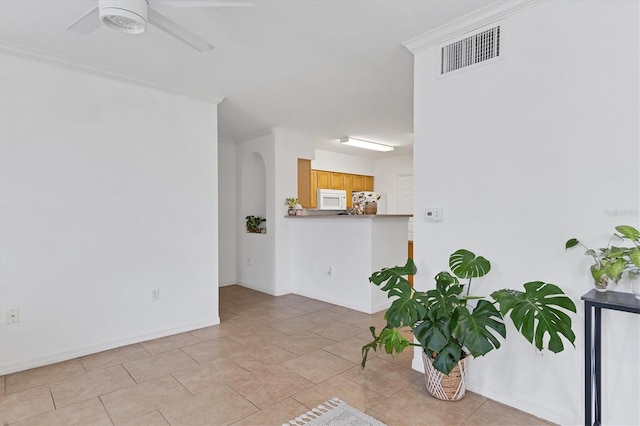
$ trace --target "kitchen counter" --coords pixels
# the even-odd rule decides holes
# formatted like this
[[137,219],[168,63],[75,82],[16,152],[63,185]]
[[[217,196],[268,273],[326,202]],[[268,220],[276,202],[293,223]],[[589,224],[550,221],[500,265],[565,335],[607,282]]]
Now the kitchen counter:
[[331,215],[286,216],[293,220],[286,221],[292,236],[290,247],[290,271],[294,282],[293,293],[371,314],[387,308],[390,304],[390,300],[385,293],[368,281],[369,276],[374,272],[386,267],[405,264],[408,256],[407,248],[408,242],[407,228],[409,219],[413,215]]
[[345,218],[354,219],[374,219],[397,218],[410,218],[414,215],[406,214],[387,214],[365,215],[350,215],[328,214],[313,214],[311,215],[307,215],[291,216],[287,215],[286,218],[297,219],[341,219]]

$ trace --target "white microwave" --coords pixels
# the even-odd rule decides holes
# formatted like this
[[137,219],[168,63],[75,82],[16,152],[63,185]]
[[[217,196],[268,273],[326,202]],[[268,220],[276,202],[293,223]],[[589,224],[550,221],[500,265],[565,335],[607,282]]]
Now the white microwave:
[[346,201],[346,190],[321,189],[317,189],[317,210],[347,210]]

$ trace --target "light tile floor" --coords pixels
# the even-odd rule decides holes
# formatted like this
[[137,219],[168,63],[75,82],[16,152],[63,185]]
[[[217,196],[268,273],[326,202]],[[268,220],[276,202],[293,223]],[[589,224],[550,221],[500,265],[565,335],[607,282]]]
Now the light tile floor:
[[422,374],[411,370],[411,350],[396,359],[377,352],[363,371],[359,366],[361,348],[370,338],[368,326],[384,326],[382,313],[369,315],[296,295],[275,297],[237,286],[220,288],[220,325],[119,348],[47,366],[0,377],[0,425],[92,426],[97,425],[279,425],[335,396],[390,425],[547,425],[543,421],[469,391],[462,401],[451,403],[439,401],[426,393]]

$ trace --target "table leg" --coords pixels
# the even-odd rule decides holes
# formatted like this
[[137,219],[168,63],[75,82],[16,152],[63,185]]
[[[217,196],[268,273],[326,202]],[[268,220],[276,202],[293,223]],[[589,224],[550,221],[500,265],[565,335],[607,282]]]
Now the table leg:
[[595,306],[595,321],[594,351],[594,356],[593,354],[595,369],[595,409],[594,424],[598,426],[602,424],[601,413],[601,370],[601,308]]
[[585,412],[584,411],[585,419],[585,426],[592,426],[591,422],[592,410],[592,361],[591,357],[592,343],[592,305],[585,301],[584,333],[585,340],[584,353],[585,361],[584,370]]

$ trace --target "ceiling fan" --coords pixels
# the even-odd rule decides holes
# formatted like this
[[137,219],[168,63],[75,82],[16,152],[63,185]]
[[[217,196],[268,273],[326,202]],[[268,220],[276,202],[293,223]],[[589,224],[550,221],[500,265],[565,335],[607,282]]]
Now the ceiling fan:
[[253,2],[240,0],[112,0],[98,0],[98,5],[70,25],[66,30],[81,34],[89,35],[103,24],[112,29],[129,34],[141,34],[145,32],[147,24],[151,24],[195,49],[200,52],[214,49],[214,46],[161,14],[152,8],[157,6],[176,7],[208,7],[231,6],[252,6]]

